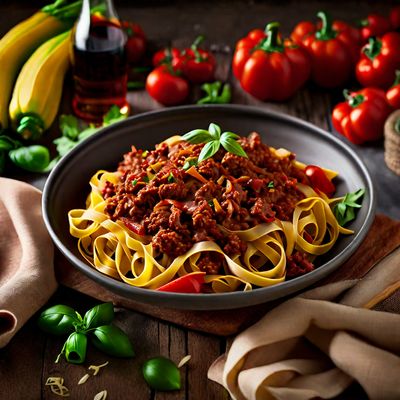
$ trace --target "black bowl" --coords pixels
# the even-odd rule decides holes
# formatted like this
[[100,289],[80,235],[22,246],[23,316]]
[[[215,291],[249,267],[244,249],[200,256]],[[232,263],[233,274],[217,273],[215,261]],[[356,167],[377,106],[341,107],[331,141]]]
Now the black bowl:
[[[138,115],[105,128],[78,146],[62,159],[50,175],[45,186],[43,196],[43,213],[45,222],[51,236],[56,245],[72,264],[96,282],[118,294],[142,302],[146,302],[172,308],[205,310],[238,308],[268,301],[299,291],[325,277],[338,267],[353,254],[364,238],[373,220],[376,201],[372,182],[366,167],[354,152],[347,146],[330,134],[310,124],[295,118],[272,112],[246,106],[189,106],[172,108]],[[189,294],[169,293],[133,287],[102,274],[86,263],[79,253],[77,247],[77,240],[70,235],[67,214],[70,209],[84,207],[86,197],[90,190],[88,182],[95,171],[100,169],[115,170],[124,153],[130,150],[132,143],[138,148],[148,149],[169,136],[183,133],[196,128],[207,128],[210,122],[218,123],[222,128],[245,136],[254,131],[259,132],[266,144],[276,147],[284,147],[296,153],[297,159],[306,163],[319,165],[338,171],[337,186],[337,194],[341,195],[362,188],[366,189],[362,207],[349,227],[355,231],[354,235],[340,237],[330,252],[320,258],[320,266],[308,274],[270,287],[256,289],[252,291],[217,294]]]

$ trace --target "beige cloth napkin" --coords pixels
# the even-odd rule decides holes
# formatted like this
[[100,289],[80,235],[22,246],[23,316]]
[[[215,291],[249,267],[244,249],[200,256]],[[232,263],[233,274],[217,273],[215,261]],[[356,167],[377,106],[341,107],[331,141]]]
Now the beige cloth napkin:
[[54,276],[53,257],[53,245],[44,225],[41,209],[41,192],[32,186],[19,181],[4,178],[0,178],[0,348],[4,347],[18,330],[40,307],[44,305],[56,288],[57,284]]
[[314,289],[283,303],[265,315],[260,321],[237,336],[234,340],[227,354],[217,359],[208,371],[208,377],[224,386],[234,399],[254,399],[303,400],[317,397],[325,399],[333,398],[345,390],[353,380],[358,380],[371,400],[400,400],[400,315],[385,312],[369,310],[375,305],[400,289],[400,248],[399,248],[382,260],[360,281],[343,281]]

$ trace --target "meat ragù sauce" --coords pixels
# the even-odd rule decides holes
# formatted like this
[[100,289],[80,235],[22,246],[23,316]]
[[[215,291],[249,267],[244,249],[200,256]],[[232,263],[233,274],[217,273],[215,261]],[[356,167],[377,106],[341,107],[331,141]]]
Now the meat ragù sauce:
[[[293,162],[295,155],[291,152],[287,157],[279,158],[261,140],[259,134],[253,133],[247,138],[242,138],[238,140],[249,157],[246,158],[227,152],[221,147],[214,156],[188,169],[197,159],[204,144],[191,144],[182,140],[170,145],[161,142],[154,150],[145,151],[134,148],[126,154],[118,169],[121,176],[118,185],[107,182],[102,192],[107,203],[105,212],[113,220],[121,220],[130,229],[137,234],[150,237],[154,249],[171,257],[175,257],[184,254],[197,242],[206,241],[215,241],[228,256],[241,255],[246,251],[247,245],[237,234],[228,231],[246,230],[259,224],[272,222],[276,219],[287,221],[291,221],[296,203],[303,199],[304,195],[297,187],[298,182],[310,185],[308,179],[302,170],[296,167]],[[199,262],[200,268],[210,274],[216,274],[221,272],[223,257],[216,254],[211,256],[205,253]],[[297,257],[293,257],[290,263],[295,264]],[[194,168],[200,176],[192,173]]]

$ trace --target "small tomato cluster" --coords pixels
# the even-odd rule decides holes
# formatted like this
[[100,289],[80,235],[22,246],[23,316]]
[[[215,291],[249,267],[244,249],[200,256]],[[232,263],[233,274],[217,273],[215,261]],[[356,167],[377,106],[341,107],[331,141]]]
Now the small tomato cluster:
[[183,50],[173,47],[160,50],[154,54],[152,62],[155,69],[148,75],[146,82],[146,88],[151,97],[160,103],[167,106],[181,104],[188,98],[190,89],[190,84],[199,84],[212,81],[214,78],[216,63],[214,56],[209,52],[199,47],[204,40],[204,36],[199,36],[190,47]]

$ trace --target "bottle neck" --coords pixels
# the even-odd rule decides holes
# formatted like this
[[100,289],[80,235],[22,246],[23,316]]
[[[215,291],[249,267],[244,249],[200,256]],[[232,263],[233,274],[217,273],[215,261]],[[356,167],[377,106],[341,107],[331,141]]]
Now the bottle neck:
[[111,20],[114,19],[119,19],[119,18],[114,5],[113,0],[83,0],[82,10],[90,10],[90,14],[97,14],[103,16],[103,17]]

